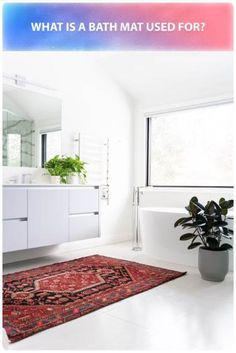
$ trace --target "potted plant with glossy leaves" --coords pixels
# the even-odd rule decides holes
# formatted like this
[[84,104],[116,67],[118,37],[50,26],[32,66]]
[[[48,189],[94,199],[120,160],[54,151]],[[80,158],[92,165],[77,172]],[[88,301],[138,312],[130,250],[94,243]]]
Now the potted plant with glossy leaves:
[[185,241],[192,240],[188,248],[189,250],[199,247],[198,264],[199,270],[203,279],[213,281],[223,281],[228,271],[229,255],[229,251],[233,247],[229,243],[233,235],[233,230],[229,228],[227,220],[228,209],[232,208],[234,203],[232,199],[227,201],[223,198],[221,198],[218,203],[212,200],[207,202],[205,206],[198,202],[198,198],[195,196],[190,199],[189,205],[186,208],[189,214],[189,217],[182,217],[175,222],[175,227],[179,226],[190,231],[180,236],[180,240]]

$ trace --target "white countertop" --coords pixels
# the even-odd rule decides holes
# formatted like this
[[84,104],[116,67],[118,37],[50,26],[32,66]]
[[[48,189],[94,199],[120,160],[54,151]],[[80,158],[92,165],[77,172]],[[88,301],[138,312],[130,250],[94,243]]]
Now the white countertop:
[[99,185],[80,184],[38,184],[34,183],[36,184],[3,184],[3,187],[99,187]]

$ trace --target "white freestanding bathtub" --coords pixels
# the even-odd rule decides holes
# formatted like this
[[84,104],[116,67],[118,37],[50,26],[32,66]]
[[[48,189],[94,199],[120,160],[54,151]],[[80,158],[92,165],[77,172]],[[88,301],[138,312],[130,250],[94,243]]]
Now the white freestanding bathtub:
[[[197,266],[198,260],[198,248],[189,250],[187,248],[191,241],[180,241],[179,239],[180,235],[188,232],[188,230],[184,230],[180,227],[174,228],[175,221],[181,217],[188,216],[187,210],[183,208],[159,207],[139,207],[139,217],[140,233],[144,252],[151,256],[152,256],[164,261],[192,266]],[[233,270],[233,252],[230,250],[230,270]]]

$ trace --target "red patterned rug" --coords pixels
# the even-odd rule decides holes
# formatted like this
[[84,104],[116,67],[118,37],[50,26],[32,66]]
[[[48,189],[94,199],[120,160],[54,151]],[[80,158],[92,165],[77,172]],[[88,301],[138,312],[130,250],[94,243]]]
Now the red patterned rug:
[[187,272],[180,272],[146,265],[134,262],[97,255],[94,255],[73,260],[32,269],[11,274],[5,275],[3,281],[3,325],[11,342],[15,342],[41,331],[79,317],[98,309],[154,287],[184,275]]

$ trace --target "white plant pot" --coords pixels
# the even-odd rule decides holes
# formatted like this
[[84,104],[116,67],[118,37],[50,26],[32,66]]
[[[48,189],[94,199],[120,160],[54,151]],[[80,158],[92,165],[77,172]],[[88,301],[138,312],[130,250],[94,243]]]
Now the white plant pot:
[[52,176],[51,174],[50,181],[51,179],[51,184],[60,184],[61,179],[60,176]]
[[71,176],[67,176],[67,184],[79,184],[79,180],[80,182],[79,177],[78,175],[69,175]]

